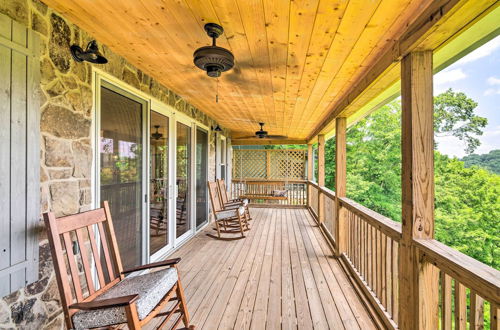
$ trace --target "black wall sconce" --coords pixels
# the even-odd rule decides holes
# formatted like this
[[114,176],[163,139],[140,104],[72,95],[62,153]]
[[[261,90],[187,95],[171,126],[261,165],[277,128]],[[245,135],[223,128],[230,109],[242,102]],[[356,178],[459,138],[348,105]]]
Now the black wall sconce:
[[79,45],[71,45],[70,50],[72,56],[75,61],[80,62],[87,61],[91,63],[100,64],[104,64],[109,61],[99,52],[96,40],[91,40],[84,51]]
[[222,130],[218,124],[217,124],[215,128],[214,128],[212,125],[211,130],[217,132],[222,132]]

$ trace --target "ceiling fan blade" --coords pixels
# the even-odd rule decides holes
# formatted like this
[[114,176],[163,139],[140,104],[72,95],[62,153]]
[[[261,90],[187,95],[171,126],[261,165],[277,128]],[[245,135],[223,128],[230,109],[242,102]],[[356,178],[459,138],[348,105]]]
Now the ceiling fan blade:
[[247,136],[232,138],[236,140],[241,139],[250,139],[257,138],[257,136],[253,135],[251,136]]
[[288,137],[287,136],[279,135],[267,135],[266,138],[271,139],[288,139]]

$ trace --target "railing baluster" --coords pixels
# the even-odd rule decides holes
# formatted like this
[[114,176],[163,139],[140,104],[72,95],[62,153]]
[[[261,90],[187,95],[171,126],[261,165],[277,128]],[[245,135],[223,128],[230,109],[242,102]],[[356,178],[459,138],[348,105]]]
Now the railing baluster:
[[392,292],[392,317],[394,321],[398,324],[399,314],[399,242],[393,240],[392,259],[392,272],[393,276],[392,285],[393,283]]
[[466,289],[464,285],[463,285],[455,279],[454,295],[455,301],[454,308],[455,306],[455,330],[465,330],[467,325],[466,311],[467,307],[466,294]]
[[381,254],[380,269],[381,267],[380,279],[379,284],[380,282],[380,296],[382,304],[382,305],[387,306],[386,291],[386,241],[386,236],[382,233],[380,233],[380,242]]
[[476,294],[475,290],[470,290],[470,305],[469,322],[471,330],[480,329],[484,329],[484,302],[483,298]]

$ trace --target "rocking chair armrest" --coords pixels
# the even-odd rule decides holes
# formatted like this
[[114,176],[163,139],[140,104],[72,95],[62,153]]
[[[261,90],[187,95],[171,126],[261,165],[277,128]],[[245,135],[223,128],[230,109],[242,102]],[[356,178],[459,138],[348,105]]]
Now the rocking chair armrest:
[[120,273],[124,274],[154,268],[166,266],[172,266],[178,264],[181,260],[181,258],[175,258],[173,259],[169,259],[157,262],[139,266],[129,269],[125,270]]
[[81,302],[73,304],[69,306],[70,309],[91,310],[106,308],[115,307],[120,307],[129,305],[135,302],[139,298],[139,294],[130,295],[100,300],[96,300],[85,302]]

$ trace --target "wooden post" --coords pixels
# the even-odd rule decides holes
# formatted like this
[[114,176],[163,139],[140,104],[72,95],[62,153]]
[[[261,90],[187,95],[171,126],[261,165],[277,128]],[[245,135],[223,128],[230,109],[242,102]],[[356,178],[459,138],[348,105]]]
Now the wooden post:
[[322,192],[321,188],[325,186],[325,136],[321,133],[318,137],[318,184],[319,188],[318,193],[318,222],[320,223],[324,222],[324,196]]
[[307,172],[307,179],[309,180],[313,180],[314,163],[313,152],[313,146],[312,144],[308,144],[307,159],[308,164],[307,167],[308,167]]
[[414,239],[434,239],[434,173],[433,82],[432,51],[424,51],[411,53],[405,56],[402,61],[401,91],[402,99],[402,239],[400,243],[399,264],[399,274],[400,278],[399,289],[399,329],[438,329],[438,280],[439,272],[432,264],[424,262],[413,244]]
[[[307,160],[308,164],[307,169],[307,179],[311,181],[313,180],[314,164],[313,145],[308,143]],[[311,192],[311,188],[310,184],[307,184],[307,206],[311,208],[310,197]]]
[[271,176],[271,157],[270,150],[266,150],[266,179],[269,180]]
[[335,175],[335,184],[336,222],[335,241],[337,250],[335,255],[339,256],[346,250],[347,222],[345,209],[341,207],[338,197],[346,197],[346,117],[341,117],[336,119],[336,145],[335,164],[336,168]]

